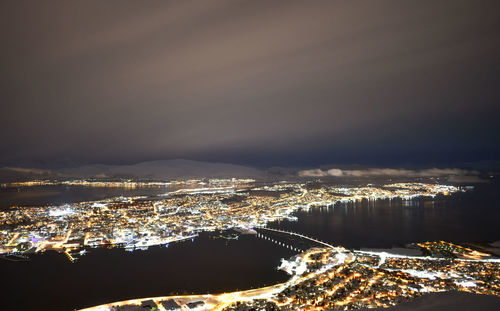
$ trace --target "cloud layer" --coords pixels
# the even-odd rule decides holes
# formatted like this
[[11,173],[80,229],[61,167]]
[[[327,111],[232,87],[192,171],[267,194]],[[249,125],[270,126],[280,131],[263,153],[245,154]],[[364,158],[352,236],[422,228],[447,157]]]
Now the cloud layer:
[[500,112],[498,85],[500,65],[500,1],[328,1],[215,0],[211,1],[98,1],[29,0],[25,1],[2,1],[0,8],[2,47],[0,54],[0,138],[1,144],[0,165],[12,165],[7,160],[67,157],[84,162],[127,163],[166,158],[185,158],[246,164],[311,166],[323,164],[324,160],[382,166],[384,162],[458,160],[470,161],[500,156],[500,123],[496,120]]
[[456,180],[464,176],[475,177],[479,174],[477,171],[452,168],[443,169],[433,168],[418,170],[384,168],[371,168],[351,170],[333,168],[328,170],[316,169],[312,169],[299,171],[298,174],[301,177],[383,177],[387,176],[398,177],[407,177],[411,178],[418,177],[452,177]]

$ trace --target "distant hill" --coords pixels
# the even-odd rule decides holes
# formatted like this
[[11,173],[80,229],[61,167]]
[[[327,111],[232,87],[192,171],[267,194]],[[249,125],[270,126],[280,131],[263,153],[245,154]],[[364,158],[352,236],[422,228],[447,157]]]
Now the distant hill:
[[10,167],[2,167],[0,170],[0,183],[4,183],[16,181],[24,181],[36,179],[54,179],[59,177],[57,173],[53,171],[49,170],[35,169],[28,168]]
[[69,168],[51,170],[13,167],[8,167],[0,168],[0,182],[19,181],[37,179],[70,178],[135,178],[161,180],[202,177],[215,178],[237,177],[244,178],[261,178],[267,175],[265,172],[254,168],[238,165],[225,163],[216,163],[179,159],[172,160],[164,160],[143,162],[130,165],[113,165],[95,164]]
[[241,177],[258,178],[263,176],[264,172],[257,169],[239,165],[223,163],[216,163],[179,159],[173,160],[164,160],[143,162],[131,165],[88,165],[74,168],[58,170],[58,173],[65,176],[102,177],[129,177],[155,179],[165,179],[184,178],[205,177],[218,178],[227,177]]

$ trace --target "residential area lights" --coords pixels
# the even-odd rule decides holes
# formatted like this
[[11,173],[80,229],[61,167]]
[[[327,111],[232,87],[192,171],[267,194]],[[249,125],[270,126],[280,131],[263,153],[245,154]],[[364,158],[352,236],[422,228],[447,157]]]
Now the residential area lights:
[[236,185],[236,184],[241,185],[253,182],[255,181],[252,179],[239,179],[234,178],[230,179],[208,179],[206,180],[196,179],[173,181],[164,182],[162,181],[136,181],[128,179],[124,179],[113,181],[90,180],[82,179],[60,181],[58,180],[37,180],[21,182],[13,182],[0,184],[0,188],[15,188],[24,187],[47,186],[56,186],[60,185],[71,186],[94,187],[105,188],[136,188],[159,187],[179,186],[202,185]]
[[[290,274],[290,279],[286,282],[266,287],[230,293],[198,295],[159,297],[140,299],[111,303],[82,310],[83,311],[108,311],[143,310],[147,306],[151,310],[212,310],[235,311],[262,310],[281,311],[304,310],[345,310],[384,307],[388,307],[411,299],[427,293],[453,290],[500,296],[500,259],[471,260],[455,258],[431,257],[420,257],[386,254],[378,254],[374,252],[350,251],[341,247],[332,248],[314,248],[283,261],[279,268]],[[458,245],[445,243],[465,255],[464,248]],[[195,304],[200,308],[190,308]]]
[[103,200],[53,206],[13,207],[0,213],[0,254],[27,254],[54,250],[71,254],[76,259],[84,248],[107,246],[122,247],[129,250],[140,249],[195,237],[199,232],[240,228],[264,227],[269,222],[283,219],[297,220],[293,213],[298,210],[350,201],[400,198],[406,200],[421,196],[447,195],[451,193],[464,190],[453,186],[416,183],[400,183],[381,186],[350,187],[323,186],[317,189],[311,189],[305,184],[280,183],[259,187],[253,187],[249,180],[215,180],[204,182],[199,180],[178,182],[178,189],[164,195],[149,197],[120,197]]

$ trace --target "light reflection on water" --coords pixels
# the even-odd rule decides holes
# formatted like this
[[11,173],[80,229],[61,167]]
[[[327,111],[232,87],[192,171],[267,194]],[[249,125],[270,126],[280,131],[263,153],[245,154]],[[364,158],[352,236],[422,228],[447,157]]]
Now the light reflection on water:
[[449,197],[442,197],[435,199],[421,199],[406,201],[400,199],[371,201],[365,200],[358,202],[340,203],[333,206],[313,208],[309,210],[297,212],[298,222],[287,221],[272,223],[271,227],[300,232],[312,237],[316,237],[332,244],[351,248],[370,247],[384,247],[422,241],[444,240],[452,242],[476,241],[494,241],[500,239],[500,228],[497,223],[500,218],[500,199],[496,193],[500,193],[500,188],[498,184],[477,185],[475,190],[464,193],[459,193]]

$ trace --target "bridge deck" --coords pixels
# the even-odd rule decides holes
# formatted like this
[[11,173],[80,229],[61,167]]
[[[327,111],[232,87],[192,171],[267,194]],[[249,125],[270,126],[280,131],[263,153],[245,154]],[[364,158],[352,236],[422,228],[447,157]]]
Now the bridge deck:
[[325,246],[330,248],[334,248],[335,247],[325,242],[306,236],[302,234],[275,229],[265,227],[261,227],[257,229],[261,229],[276,232],[291,235],[297,236],[314,242]]

